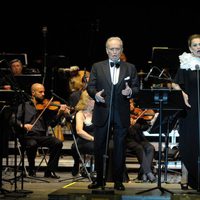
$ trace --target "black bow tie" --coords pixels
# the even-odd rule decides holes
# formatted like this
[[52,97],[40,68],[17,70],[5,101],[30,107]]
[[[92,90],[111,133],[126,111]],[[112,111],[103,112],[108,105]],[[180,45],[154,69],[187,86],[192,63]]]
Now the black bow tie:
[[114,67],[119,68],[120,66],[120,62],[115,62],[117,63],[111,62],[110,63],[111,68],[112,67],[116,66]]

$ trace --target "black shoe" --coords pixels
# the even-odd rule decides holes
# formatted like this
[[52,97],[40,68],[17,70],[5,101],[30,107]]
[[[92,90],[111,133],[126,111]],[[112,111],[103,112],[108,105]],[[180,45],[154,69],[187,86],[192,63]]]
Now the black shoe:
[[94,171],[90,173],[91,178],[93,182],[95,182],[97,178],[97,174],[96,171]]
[[36,177],[36,171],[34,170],[29,170],[28,173],[28,175],[32,177]]
[[92,183],[88,185],[88,189],[96,189],[104,186],[103,185],[103,184],[96,181],[92,182]]
[[58,176],[54,173],[56,172],[46,171],[44,175],[44,177],[49,178],[59,179],[61,177],[59,176]]
[[142,176],[142,180],[141,178],[142,182],[147,182],[147,176],[148,175],[144,174]]
[[114,185],[114,189],[122,191],[126,190],[125,189],[125,188],[123,184],[124,183],[119,182],[115,182]]
[[143,173],[140,173],[139,171],[137,178],[138,180],[142,180],[143,178]]
[[188,184],[186,183],[182,184],[184,183],[181,183],[181,189],[184,190],[188,190]]
[[152,172],[148,172],[150,173],[147,173],[147,177],[149,181],[153,183],[154,182],[156,181],[156,178]]

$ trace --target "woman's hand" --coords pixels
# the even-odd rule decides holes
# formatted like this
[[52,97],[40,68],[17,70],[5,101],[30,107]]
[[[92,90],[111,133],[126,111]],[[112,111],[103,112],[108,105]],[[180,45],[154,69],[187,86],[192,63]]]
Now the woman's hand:
[[191,105],[189,103],[189,98],[187,94],[183,91],[179,85],[180,84],[172,83],[172,88],[176,90],[181,90],[182,92],[183,98],[186,106],[190,107],[191,109]]
[[187,106],[191,108],[191,105],[189,103],[189,99],[187,94],[183,91],[182,92],[183,98],[186,105]]

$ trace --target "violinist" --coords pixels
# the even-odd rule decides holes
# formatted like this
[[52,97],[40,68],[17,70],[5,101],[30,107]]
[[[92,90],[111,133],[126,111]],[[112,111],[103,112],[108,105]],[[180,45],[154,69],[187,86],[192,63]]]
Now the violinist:
[[[138,109],[136,109],[134,105],[134,102],[131,98],[130,102],[131,118],[131,125],[129,128],[126,140],[127,153],[136,155],[137,158],[140,165],[140,167],[138,175],[138,180],[145,182],[149,181],[150,182],[155,182],[156,178],[153,172],[153,161],[155,149],[153,145],[149,142],[143,133],[143,131],[145,131],[150,127],[149,122],[143,115],[146,111],[139,110],[139,113],[137,113]],[[151,110],[150,112],[148,113],[153,114]],[[135,116],[136,114],[136,117],[132,117]]]
[[25,148],[29,164],[28,172],[29,176],[36,176],[35,167],[35,159],[38,147],[49,147],[50,157],[43,177],[52,178],[59,178],[55,172],[58,166],[59,156],[60,158],[61,150],[63,145],[61,141],[55,137],[48,135],[48,127],[51,126],[53,127],[57,125],[61,116],[69,114],[70,111],[67,105],[59,105],[56,111],[52,111],[47,108],[52,103],[50,102],[42,109],[37,109],[39,104],[40,105],[43,103],[45,95],[45,89],[43,85],[39,83],[34,83],[31,87],[31,100],[19,105],[17,113],[17,125],[18,129],[17,133],[19,132],[22,134],[18,134],[19,140],[24,148]]

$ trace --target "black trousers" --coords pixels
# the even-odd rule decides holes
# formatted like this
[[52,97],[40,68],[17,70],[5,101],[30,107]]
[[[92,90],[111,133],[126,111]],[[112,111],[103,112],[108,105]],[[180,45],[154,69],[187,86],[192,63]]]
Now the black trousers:
[[[114,153],[112,157],[112,161],[109,157],[109,162],[113,162],[113,181],[116,182],[123,182],[124,176],[123,178],[124,172],[125,160],[126,156],[125,151],[125,140],[127,132],[127,128],[122,128],[124,127],[115,124],[113,128],[112,137],[113,135],[113,149]],[[94,142],[95,160],[95,169],[97,173],[97,180],[100,184],[103,180],[104,170],[104,163],[108,161],[105,157],[107,152],[105,152],[106,147],[107,129],[108,124],[104,124],[106,125],[101,127],[96,127]]]
[[[94,143],[93,141],[89,141],[79,138],[77,138],[76,141],[78,148],[78,149],[81,154],[85,154],[94,155]],[[80,164],[79,163],[80,160],[79,155],[76,148],[75,143],[73,143],[71,147],[72,152],[72,156],[74,160],[75,165],[76,164]]]
[[139,173],[143,174],[148,173],[152,171],[152,164],[154,156],[155,149],[153,145],[148,141],[145,141],[137,142],[133,140],[127,144],[127,153],[131,154],[136,155],[137,158],[139,163],[140,163],[140,171]]
[[39,147],[48,147],[50,156],[48,161],[47,168],[48,171],[56,171],[56,170],[58,167],[59,157],[60,157],[63,144],[62,141],[61,141],[55,137],[51,136],[24,136],[24,138],[20,137],[20,142],[23,148],[26,152],[29,164],[29,168],[30,170],[34,170],[35,166],[35,160],[38,146]]

